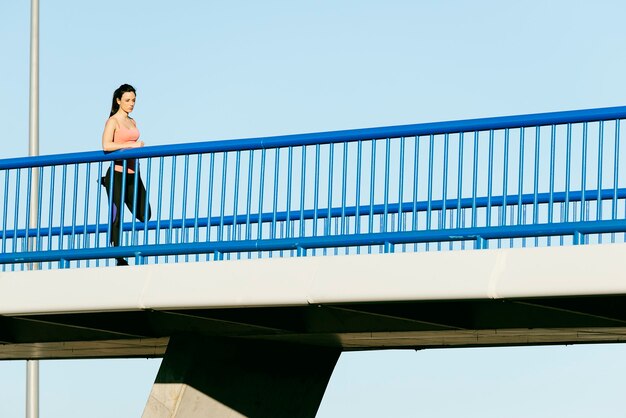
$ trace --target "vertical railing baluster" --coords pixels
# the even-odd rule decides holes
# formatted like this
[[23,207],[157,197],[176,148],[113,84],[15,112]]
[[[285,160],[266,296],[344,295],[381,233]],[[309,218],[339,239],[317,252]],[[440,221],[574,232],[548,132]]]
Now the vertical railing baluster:
[[240,183],[241,155],[241,150],[236,151],[235,175],[234,192],[233,207],[232,211],[233,213],[233,217],[232,228],[229,240],[237,240],[236,231],[238,223],[237,217],[238,215],[239,193]]
[[220,210],[219,227],[218,234],[217,238],[219,242],[223,242],[224,238],[225,209],[226,199],[227,177],[227,168],[229,155],[228,151],[223,153],[222,168],[222,182],[221,187]]
[[[599,124],[598,154],[597,171],[597,176],[596,199],[597,203],[596,218],[597,221],[602,220],[603,215],[602,210],[603,204],[602,195],[603,173],[603,160],[604,138],[604,121],[600,121]],[[602,234],[598,234],[598,243],[602,244],[603,238]]]
[[[599,124],[598,152],[597,165],[597,180],[596,195],[597,203],[596,220],[602,220],[602,194],[603,172],[603,159],[604,137],[604,121],[600,121]],[[599,235],[599,243],[603,242],[602,241],[602,237],[603,236]]]
[[391,154],[390,146],[391,148],[390,138],[386,138],[385,143],[385,161],[384,184],[383,212],[382,223],[381,228],[382,232],[387,232],[388,214],[389,195],[390,177],[390,152]]
[[59,245],[59,250],[63,249],[64,230],[65,210],[65,205],[67,185],[67,165],[64,164],[62,171],[62,180],[61,201],[60,218],[60,222],[59,241],[58,239]]
[[288,154],[287,177],[287,187],[286,208],[285,231],[286,236],[289,237],[290,232],[291,218],[292,195],[293,179],[293,146],[288,146]]
[[[168,230],[166,236],[166,243],[170,244],[174,241],[173,230],[174,206],[175,199],[176,183],[176,174],[177,156],[171,156],[172,163],[171,170],[170,194],[169,205]],[[169,256],[166,256],[165,259],[166,263],[169,262]]]
[[[215,157],[215,153],[210,153],[209,166],[209,177],[207,199],[207,227],[206,242],[210,242],[211,237],[212,215],[213,197],[214,175]],[[209,260],[210,255],[208,252],[206,255],[206,260]]]
[[[84,200],[83,221],[82,225],[83,229],[83,241],[82,248],[89,248],[89,236],[87,228],[89,223],[89,209],[91,178],[91,163],[86,163],[85,166],[86,173],[85,174],[85,196]],[[89,260],[86,261],[87,267],[89,267]]]
[[474,135],[473,160],[472,189],[472,195],[471,224],[472,229],[477,226],[477,206],[478,180],[478,173],[479,157],[478,153],[479,147],[479,132],[475,130]]
[[[374,204],[375,195],[375,191],[376,155],[376,140],[372,140],[371,156],[370,163],[371,164],[370,171],[370,194],[369,198],[370,206],[369,204],[368,225],[368,232],[370,235],[373,231]],[[371,253],[371,246],[368,246],[368,253]]]
[[[324,220],[324,235],[329,236],[331,235],[332,211],[332,203],[333,181],[334,159],[334,142],[329,145],[328,173],[327,194],[327,212],[326,216]],[[323,251],[323,255],[327,255],[328,248],[324,246]]]
[[[442,207],[440,211],[440,229],[446,229],[447,202],[448,175],[449,157],[449,135],[447,132],[444,136],[443,165],[442,193]],[[441,250],[441,242],[438,242],[438,250]]]
[[[4,177],[3,210],[2,229],[2,253],[6,253],[6,249],[7,237],[6,233],[7,231],[7,220],[9,216],[8,213],[8,207],[9,197],[8,199],[9,191],[9,180],[11,171],[8,169],[4,171],[5,176]],[[3,266],[3,271],[5,271],[4,264]]]
[[[14,220],[13,224],[14,232],[13,230],[12,251],[13,253],[17,252],[18,232],[17,234],[18,228],[19,219],[20,185],[21,169],[17,168],[16,171],[16,184],[14,204],[15,205],[14,210]],[[15,263],[13,263],[11,267],[12,271],[15,271]]]
[[620,121],[619,119],[615,121],[614,155],[614,166],[613,185],[612,218],[613,220],[617,219],[618,203],[618,195],[619,173],[619,166],[620,144]]
[[[551,128],[550,156],[549,181],[549,192],[548,215],[548,223],[553,223],[554,211],[554,190],[555,174],[556,166],[555,168],[556,148],[556,125],[552,125]],[[551,236],[547,237],[548,246],[552,245],[551,244]]]
[[[523,225],[526,221],[525,217],[526,211],[526,205],[523,204],[524,181],[525,149],[525,128],[521,126],[520,131],[520,143],[519,147],[518,168],[518,192],[517,215],[517,225]],[[522,240],[522,247],[526,247],[526,239],[525,236]]]
[[447,207],[448,189],[448,182],[449,160],[449,144],[450,138],[448,132],[444,136],[443,162],[442,179],[442,204],[440,212],[440,224],[439,228],[446,228],[447,215],[448,205]]
[[[275,148],[274,151],[275,158],[274,159],[273,197],[272,202],[272,222],[270,230],[270,238],[272,239],[276,238],[277,215],[278,207],[279,180],[280,154],[281,148]],[[270,251],[270,259],[272,255]]]
[[[419,140],[419,136],[416,134],[415,139],[414,155],[413,180],[413,192],[412,223],[412,231],[417,231],[418,227],[418,214],[417,207],[419,179],[418,177],[419,173],[419,149],[420,145]],[[414,245],[414,251],[417,251],[418,245],[416,242]]]
[[306,154],[307,146],[302,144],[301,159],[301,168],[300,191],[300,202],[299,225],[299,237],[303,237],[305,234],[305,221],[304,217],[305,201],[306,177],[306,171],[307,159]]
[[[501,216],[499,226],[506,226],[507,222],[507,217],[506,210],[508,206],[507,197],[508,191],[509,151],[510,135],[510,131],[507,127],[504,132],[503,168],[503,174],[502,197]],[[502,247],[500,238],[498,241],[498,248]]]
[[346,207],[347,191],[347,183],[348,149],[348,143],[344,141],[343,146],[343,152],[342,175],[341,203],[341,223],[340,234],[345,234]]
[[[471,223],[472,227],[476,227],[478,218],[477,207],[478,181],[479,159],[480,132],[475,130],[474,137],[473,162],[473,174],[472,197]],[[483,249],[485,244],[485,240],[479,237],[474,241],[474,249]]]
[[[400,161],[398,174],[399,178],[398,193],[398,209],[397,213],[398,219],[398,224],[397,231],[404,231],[404,226],[401,221],[403,214],[403,206],[404,179],[405,175],[404,170],[405,160],[405,137],[400,137]],[[402,251],[405,252],[406,250],[406,243],[403,243],[402,247]]]
[[[182,181],[183,181],[182,211],[181,212],[181,226],[180,228],[181,232],[180,237],[181,235],[180,241],[176,241],[178,242],[187,243],[187,230],[186,226],[187,222],[187,204],[188,200],[189,166],[189,154],[184,155],[184,167],[183,171],[184,173]],[[185,254],[185,261],[188,261],[189,258],[188,254]]]
[[74,249],[75,242],[76,228],[77,205],[78,201],[78,186],[79,176],[78,178],[79,165],[74,163],[74,182],[72,202],[71,225],[71,231],[69,249]]
[[[334,160],[334,143],[329,144],[329,166],[328,170],[327,205],[327,213],[325,229],[325,235],[327,236],[331,235],[332,210],[333,192],[333,182]],[[325,256],[327,252],[327,248],[324,248],[323,252]]]
[[[47,250],[50,251],[52,250],[52,234],[53,222],[55,185],[55,180],[56,166],[51,166],[50,181],[50,191],[48,215],[48,227],[47,246]],[[48,266],[49,270],[53,264],[49,261]]]
[[[313,236],[317,236],[318,222],[319,193],[320,163],[320,144],[316,144],[315,153],[315,157],[314,192],[314,199],[313,203],[314,207],[313,220],[313,230],[312,232]],[[315,248],[312,253],[315,255]]]
[[486,220],[485,224],[488,228],[491,226],[492,210],[493,183],[493,171],[494,163],[493,159],[494,155],[494,129],[489,130],[488,155],[488,164],[487,187],[487,197]]
[[[180,225],[181,235],[180,233],[181,239],[177,243],[181,242],[186,244],[187,240],[186,228],[187,216],[187,212],[189,173],[189,156],[188,154],[184,156],[184,163],[183,172],[184,172],[182,180],[183,184],[182,204],[181,213],[181,227]],[[188,261],[188,255],[185,255],[185,260]]]
[[30,209],[31,205],[31,201],[32,191],[31,189],[32,185],[32,176],[33,167],[29,167],[25,170],[27,170],[26,199],[26,212],[25,231],[24,242],[28,244],[30,232],[30,224],[29,219],[31,211]]
[[457,191],[456,221],[456,228],[461,228],[462,203],[463,187],[463,169],[464,147],[464,132],[460,132],[459,134],[458,157],[457,172],[458,170]]
[[[161,240],[161,208],[163,204],[163,173],[165,161],[164,157],[159,157],[158,186],[158,194],[157,205],[156,222],[156,226],[154,238],[155,244],[159,244]],[[159,257],[154,257],[154,263],[157,264],[159,263]]]
[[[90,192],[91,170],[91,163],[86,163],[85,166],[86,173],[85,174],[85,189],[84,206],[82,227],[83,235],[83,243],[82,248],[89,248],[89,236],[87,228],[89,223],[89,200]],[[89,267],[90,265],[90,259],[85,260],[86,266]],[[80,266],[80,261],[78,262],[79,266]]]
[[[264,191],[265,185],[265,174],[266,166],[265,168],[266,154],[266,150],[264,147],[261,152],[260,176],[259,185],[259,195],[258,218],[258,223],[257,238],[258,240],[262,239],[262,234],[263,218],[262,220],[263,210]],[[261,256],[261,252],[259,252],[259,257]]]
[[524,167],[525,145],[525,130],[522,126],[520,129],[520,141],[519,145],[518,168],[518,188],[517,217],[517,225],[522,225],[523,221],[522,212],[523,197],[524,179]]
[[[201,176],[202,168],[202,154],[197,154],[196,173],[195,195],[194,210],[194,223],[193,242],[198,244],[199,240],[199,216],[200,204],[201,186],[202,174]],[[199,261],[199,254],[196,254],[196,261]]]
[[[43,166],[42,167],[38,168],[39,172],[38,190],[37,194],[38,198],[37,205],[37,217],[36,240],[36,245],[35,247],[38,252],[42,250],[41,226],[42,216],[43,197],[42,195],[45,170]],[[39,263],[38,266],[42,266]]]
[[[457,167],[458,165],[457,195],[456,218],[456,228],[459,229],[462,227],[462,218],[465,212],[462,206],[463,186],[464,182],[463,178],[464,166],[464,132],[459,132],[458,159]],[[465,250],[465,242],[463,239],[460,243],[460,248]],[[451,228],[453,227],[451,223]]]
[[564,222],[569,222],[570,193],[571,191],[571,163],[572,155],[571,157],[572,137],[572,124],[568,122],[566,136],[567,134],[566,153],[566,170],[565,189]]
[[[165,161],[162,155],[159,159],[158,182],[158,195],[157,208],[156,223],[155,244],[160,244],[161,226],[162,200],[163,196],[163,185],[164,165]],[[155,263],[158,263],[158,257],[155,257]]]
[[[583,222],[585,221],[586,209],[586,184],[587,160],[588,138],[588,123],[584,121],[583,126],[583,141],[582,158],[581,165],[582,165],[581,172],[581,190],[580,213],[580,221]],[[587,240],[586,236],[582,236],[582,244],[586,243]]]
[[[185,227],[185,216],[183,216],[188,201],[183,200],[181,207],[181,223],[180,228],[174,229],[174,210],[175,212],[174,204],[176,201],[176,164],[177,160],[176,156],[172,156],[172,178],[170,192],[170,208],[169,231],[169,240],[168,244],[174,243],[179,244],[180,240],[179,236],[183,236],[183,232]],[[184,171],[186,165],[183,165],[183,183],[187,183],[187,176]],[[178,264],[178,254],[174,254],[174,262]],[[187,162],[189,156],[185,154],[185,162]],[[165,261],[169,262],[169,257],[165,256]]]
[[[291,208],[292,180],[293,182],[292,175],[293,175],[292,171],[293,147],[288,145],[287,150],[287,177],[286,194],[285,215],[285,219],[281,222],[281,226],[280,237],[283,238],[289,236],[290,227],[291,221],[290,219],[291,215]],[[282,249],[278,255],[282,258],[284,253]],[[291,257],[293,254],[293,250],[289,251]]]
[[[534,168],[534,176],[533,215],[533,224],[538,224],[538,199],[539,177],[540,168],[539,164],[540,148],[540,127],[538,126],[534,129],[536,129],[535,141]],[[538,246],[538,237],[535,237],[535,246]]]
[[[246,212],[246,232],[245,239],[250,241],[251,237],[251,216],[252,194],[253,173],[254,167],[254,157],[255,153],[254,150],[249,150],[248,173],[247,191]],[[250,258],[251,254],[249,252],[248,257]]]
[[[6,230],[6,222],[8,217],[7,210],[7,205],[8,201],[7,196],[7,189],[8,185],[7,182],[10,171],[8,168],[4,170],[0,170],[0,173],[4,173],[4,186],[3,195],[4,199],[2,215],[2,242],[0,245],[3,255],[6,251],[6,241],[7,237]],[[1,271],[6,271],[7,264],[3,263],[1,267]]]
[[[429,137],[429,153],[428,170],[427,201],[426,224],[426,230],[431,230],[432,225],[432,202],[433,184],[434,144],[434,136],[432,133]],[[425,248],[428,250],[431,244],[427,243]]]
[[[151,199],[151,189],[152,167],[152,163],[153,157],[147,159],[146,178],[146,183],[145,185],[146,189],[145,204],[144,213],[143,244],[146,245],[148,244],[149,226],[149,215],[151,215],[150,203]],[[158,224],[159,219],[157,219]]]
[[[361,201],[361,186],[362,172],[362,145],[363,141],[357,141],[357,149],[356,172],[356,176],[355,209],[355,227],[354,233],[359,235],[360,231]],[[360,247],[356,247],[356,253],[360,255]]]

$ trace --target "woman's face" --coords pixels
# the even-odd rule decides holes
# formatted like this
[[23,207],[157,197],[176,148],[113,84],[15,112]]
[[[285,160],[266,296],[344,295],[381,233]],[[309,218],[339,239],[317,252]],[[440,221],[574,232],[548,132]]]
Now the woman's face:
[[117,101],[121,109],[129,115],[132,111],[134,107],[136,99],[136,97],[135,93],[131,92],[124,92],[120,100],[119,98]]

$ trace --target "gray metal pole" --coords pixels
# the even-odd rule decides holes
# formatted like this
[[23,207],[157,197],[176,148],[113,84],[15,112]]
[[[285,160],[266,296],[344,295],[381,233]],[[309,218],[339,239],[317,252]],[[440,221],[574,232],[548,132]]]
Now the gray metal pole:
[[[30,89],[29,112],[29,156],[34,156],[39,155],[39,0],[31,0],[31,22],[30,57]],[[27,377],[26,418],[39,418],[39,361],[30,359],[27,363]],[[39,169],[34,169],[32,174],[31,193],[30,197],[31,201],[31,210],[29,216],[29,225],[32,227],[37,225],[38,213]],[[29,249],[33,248],[34,240],[29,240]],[[38,264],[31,264],[30,269],[38,269]]]
[[26,418],[39,418],[39,360],[27,360],[27,393]]

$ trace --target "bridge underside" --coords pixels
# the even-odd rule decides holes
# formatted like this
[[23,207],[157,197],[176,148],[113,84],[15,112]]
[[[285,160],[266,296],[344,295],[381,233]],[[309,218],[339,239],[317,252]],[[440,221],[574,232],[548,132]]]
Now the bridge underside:
[[102,358],[107,357],[159,357],[164,355],[170,335],[182,335],[282,342],[322,346],[346,351],[380,349],[413,349],[461,347],[622,342],[626,339],[626,296],[598,296],[583,298],[563,298],[495,301],[491,300],[469,301],[371,303],[298,307],[125,312],[103,314],[93,313],[0,318],[0,359]]
[[165,353],[170,337],[195,335],[205,338],[236,339],[303,344],[345,351],[380,349],[414,349],[456,347],[623,342],[626,338],[626,283],[621,272],[621,255],[626,253],[624,244],[573,247],[325,257],[317,257],[158,265],[123,268],[94,268],[0,274],[0,359],[100,358],[107,357],[161,357]]

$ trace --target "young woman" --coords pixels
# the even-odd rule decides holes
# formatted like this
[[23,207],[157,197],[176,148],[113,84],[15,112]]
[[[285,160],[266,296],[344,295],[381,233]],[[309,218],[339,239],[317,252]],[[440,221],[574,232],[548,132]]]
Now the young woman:
[[[110,235],[110,241],[113,246],[120,246],[120,216],[124,203],[139,221],[143,222],[151,218],[151,209],[149,204],[146,200],[146,190],[139,173],[137,160],[129,159],[126,163],[126,173],[123,172],[123,160],[115,160],[114,165],[113,178],[111,182],[111,168],[107,170],[106,174],[101,180],[101,185],[105,187],[108,196],[113,196],[110,211],[111,226]],[[102,147],[105,152],[115,151],[130,148],[144,147],[144,142],[139,140],[140,135],[135,122],[130,116],[136,102],[136,90],[128,84],[124,84],[114,91],[110,116],[106,123],[102,137]],[[127,261],[123,258],[116,258],[117,265],[128,265]],[[135,182],[138,187],[135,194]],[[146,218],[146,204],[148,205]]]

